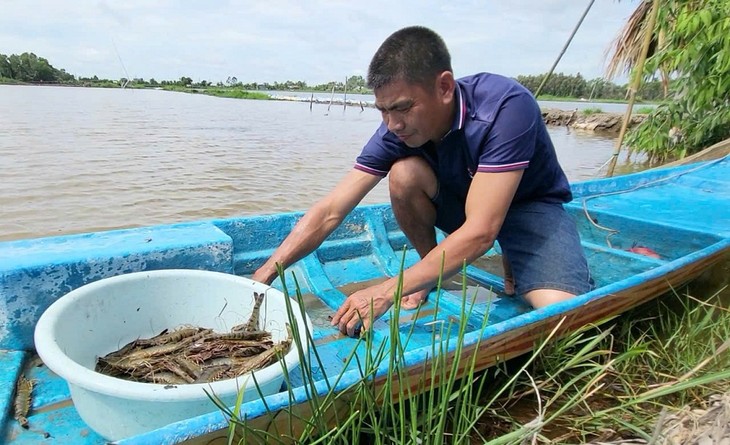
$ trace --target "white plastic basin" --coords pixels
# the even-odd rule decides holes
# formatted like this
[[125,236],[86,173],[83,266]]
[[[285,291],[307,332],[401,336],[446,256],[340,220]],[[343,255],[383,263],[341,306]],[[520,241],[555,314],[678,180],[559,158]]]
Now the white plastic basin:
[[[228,406],[234,406],[239,389],[244,389],[244,401],[260,398],[250,374],[238,378],[202,384],[170,385],[133,382],[108,376],[94,371],[97,359],[137,338],[155,336],[163,330],[185,325],[201,326],[224,332],[248,320],[253,306],[253,292],[266,292],[266,297],[261,307],[260,326],[271,333],[274,343],[287,338],[286,325],[289,321],[283,293],[273,288],[246,278],[217,272],[190,270],[160,270],[126,274],[96,281],[69,292],[50,306],[42,315],[35,329],[35,346],[40,357],[48,368],[67,381],[75,408],[89,427],[108,440],[117,440],[152,430],[177,421],[215,411],[216,407],[204,391],[213,392]],[[262,395],[277,393],[283,382],[282,365],[278,362],[255,372]],[[299,365],[299,357],[295,346],[283,358],[290,371]],[[305,324],[296,301],[292,300],[293,312],[300,331],[304,332]]]

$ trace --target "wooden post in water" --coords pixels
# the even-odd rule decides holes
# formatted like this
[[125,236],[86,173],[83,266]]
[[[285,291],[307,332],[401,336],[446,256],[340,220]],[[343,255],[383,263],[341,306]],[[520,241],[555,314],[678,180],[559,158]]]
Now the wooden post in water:
[[659,0],[653,0],[649,16],[649,21],[646,26],[642,50],[633,72],[634,76],[629,89],[629,100],[618,138],[617,138],[614,152],[612,155],[606,177],[612,177],[621,148],[628,124],[631,118],[632,111],[636,93],[641,83],[644,63],[646,59],[652,38],[659,6]]
[[312,92],[310,99],[310,112],[312,111],[313,103],[313,94]]
[[343,111],[347,110],[346,109],[347,101],[347,81],[348,79],[346,75],[345,79],[344,88]]
[[331,95],[331,99],[327,109],[329,113],[332,103],[333,103],[335,87],[335,84],[333,84]]

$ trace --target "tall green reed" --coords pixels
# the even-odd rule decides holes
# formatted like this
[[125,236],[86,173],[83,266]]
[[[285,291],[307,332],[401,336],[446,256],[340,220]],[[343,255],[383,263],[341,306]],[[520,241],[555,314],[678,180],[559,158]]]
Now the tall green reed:
[[[541,376],[536,385],[523,378],[517,381],[509,397],[501,401],[506,413],[520,413],[522,406],[531,404],[533,395],[538,392],[545,408],[545,424],[540,441],[553,443],[584,443],[590,440],[614,440],[618,438],[639,438],[649,441],[653,437],[655,424],[662,412],[680,409],[686,405],[701,404],[710,394],[730,391],[730,311],[721,305],[715,294],[705,301],[672,293],[612,319],[585,327],[551,343],[534,361],[531,374]],[[520,425],[525,415],[512,416],[501,413],[501,418],[509,425]]]
[[[403,263],[401,268],[386,340],[376,345],[372,332],[367,332],[357,340],[339,375],[319,380],[314,370],[326,368],[318,353],[309,325],[302,333],[293,321],[293,309],[290,298],[296,299],[302,316],[306,319],[303,298],[296,276],[292,275],[295,286],[294,296],[290,294],[283,271],[279,271],[288,311],[291,319],[293,343],[298,349],[300,366],[290,371],[282,360],[290,404],[286,409],[275,411],[266,406],[269,423],[261,428],[261,423],[250,422],[241,412],[242,394],[235,407],[227,407],[212,395],[213,400],[229,419],[228,443],[297,443],[348,444],[366,443],[377,445],[415,443],[426,445],[471,443],[473,436],[478,434],[476,424],[498,398],[508,391],[519,375],[525,372],[532,358],[500,388],[492,388],[489,402],[485,405],[478,403],[491,383],[485,374],[475,371],[481,347],[479,339],[470,354],[464,354],[464,338],[467,333],[467,324],[451,319],[432,322],[431,348],[427,360],[422,364],[407,363],[407,346],[414,332],[415,323],[403,334],[399,326]],[[510,434],[487,442],[491,444],[519,443],[523,435],[536,433],[542,423],[534,422],[519,428]],[[466,274],[463,273],[460,320],[470,319],[478,291],[470,299],[467,293]],[[292,373],[297,373],[307,395],[304,407],[295,400]],[[360,377],[355,383],[344,389],[338,386],[348,370],[357,369]],[[438,312],[442,281],[440,277],[436,287],[435,312]],[[317,393],[314,388],[318,383],[326,386],[324,393]],[[483,316],[481,331],[487,327],[488,313]],[[356,352],[359,347],[365,352],[362,359]],[[304,350],[302,344],[309,344],[309,355]]]
[[[293,343],[298,349],[301,365],[292,371],[283,367],[291,406],[275,412],[267,407],[270,423],[264,427],[241,416],[240,402],[233,408],[218,405],[230,418],[228,443],[326,444],[419,444],[428,445],[486,443],[490,444],[549,443],[583,443],[591,439],[626,437],[651,438],[652,425],[661,411],[697,399],[713,391],[726,390],[730,375],[729,341],[730,321],[729,311],[711,300],[694,305],[691,297],[672,296],[680,302],[680,309],[667,304],[667,296],[620,316],[592,324],[557,338],[560,324],[535,346],[534,352],[509,363],[502,363],[488,371],[476,371],[479,343],[470,355],[462,353],[467,324],[450,321],[435,324],[429,358],[419,370],[417,384],[402,384],[415,374],[406,362],[406,350],[415,326],[403,334],[398,323],[403,281],[399,282],[389,326],[388,340],[378,344],[367,334],[358,339],[342,370],[356,368],[362,377],[345,389],[339,387],[345,373],[323,380],[326,390],[319,394],[314,390],[319,378],[313,370],[325,368],[308,327],[302,333],[292,324]],[[303,407],[296,404],[291,379],[295,371],[308,395]],[[476,293],[470,301],[465,279],[462,283],[462,320],[470,318]],[[297,301],[303,318],[305,311],[300,287],[294,274],[295,292],[291,295],[280,269],[284,293]],[[497,420],[507,427],[501,430],[485,428],[484,424]],[[355,353],[359,347],[365,351],[363,359]],[[291,301],[287,298],[287,310],[293,315]],[[488,316],[484,317],[481,329],[485,329]],[[310,345],[306,354],[301,344]],[[376,373],[385,366],[384,376]],[[437,296],[442,291],[438,281]],[[452,328],[459,334],[451,337]]]

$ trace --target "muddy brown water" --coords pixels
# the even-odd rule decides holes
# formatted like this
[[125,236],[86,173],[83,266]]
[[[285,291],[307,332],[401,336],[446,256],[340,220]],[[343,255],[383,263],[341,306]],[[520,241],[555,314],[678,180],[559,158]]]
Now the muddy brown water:
[[[231,216],[304,210],[331,189],[352,166],[361,148],[381,121],[377,110],[314,105],[311,111],[308,103],[230,99],[153,90],[105,89],[0,85],[0,240],[5,240]],[[613,152],[614,138],[557,127],[550,129],[560,159],[571,181],[594,177]],[[387,181],[383,181],[363,202],[378,203],[388,201]]]

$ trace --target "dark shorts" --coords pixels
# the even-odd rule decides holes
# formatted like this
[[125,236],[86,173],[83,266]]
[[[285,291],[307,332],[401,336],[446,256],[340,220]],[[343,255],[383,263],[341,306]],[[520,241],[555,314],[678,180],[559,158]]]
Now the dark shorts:
[[[594,285],[580,241],[575,223],[560,203],[527,202],[513,205],[508,212],[497,239],[499,246],[511,265],[517,294],[522,295],[536,289],[557,289],[577,295],[593,290]],[[436,226],[447,233],[451,233],[460,227],[465,220],[464,202],[446,190],[440,188],[433,201],[437,210]]]

